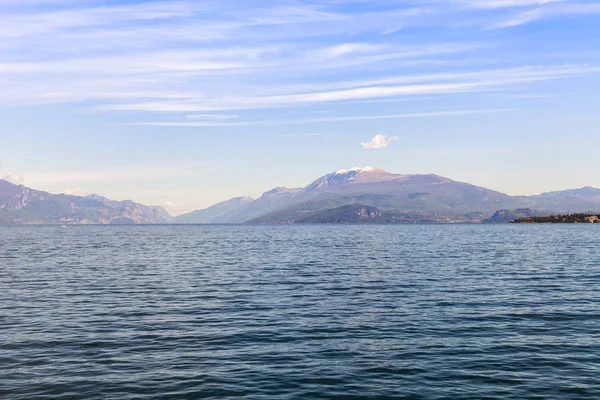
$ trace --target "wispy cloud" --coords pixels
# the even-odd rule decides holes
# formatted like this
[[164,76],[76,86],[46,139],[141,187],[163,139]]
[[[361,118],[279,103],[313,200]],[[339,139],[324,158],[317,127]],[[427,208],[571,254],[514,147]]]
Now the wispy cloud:
[[[290,107],[304,107],[327,103],[405,98],[410,96],[438,94],[443,95],[491,91],[544,80],[553,80],[598,71],[596,67],[586,68],[574,66],[505,67],[514,64],[503,59],[500,67],[488,67],[492,62],[486,53],[496,45],[478,39],[452,40],[448,38],[479,37],[474,33],[483,26],[508,27],[557,16],[600,12],[600,4],[563,0],[494,0],[402,1],[386,0],[359,12],[350,4],[338,1],[278,0],[260,4],[239,0],[223,2],[179,0],[126,3],[62,0],[0,0],[8,9],[0,29],[0,105],[69,103],[99,112],[127,111],[158,114],[191,113],[187,121],[163,122],[175,124],[193,123],[199,126],[238,126],[256,124],[256,119],[232,117],[237,110],[266,110]],[[379,35],[411,27],[434,27],[442,32],[459,30],[459,35],[434,35],[425,39],[415,36]],[[450,72],[440,72],[442,64]]]
[[332,57],[338,57],[358,53],[367,53],[376,51],[381,48],[381,46],[365,43],[346,43],[330,47],[323,49],[323,51],[327,56]]
[[259,120],[243,122],[194,122],[190,121],[170,122],[140,122],[128,124],[129,125],[166,127],[225,127],[255,125],[291,125],[317,123],[371,120],[402,119],[415,118],[447,117],[486,114],[491,114],[511,112],[516,111],[513,109],[480,109],[478,110],[463,110],[437,111],[414,113],[375,115],[359,115],[336,117],[293,119],[267,120]]
[[371,141],[367,142],[362,142],[361,145],[365,150],[381,149],[389,147],[392,143],[400,139],[396,136],[388,136],[381,134],[376,134]]
[[567,93],[547,93],[543,94],[527,93],[509,93],[507,94],[495,94],[491,96],[495,98],[516,99],[530,100],[541,99],[545,99],[558,97],[571,96]]
[[519,7],[538,6],[553,3],[558,3],[572,1],[570,0],[454,0],[454,3],[463,5],[468,6],[474,8],[486,8],[490,9],[503,8],[512,8]]
[[162,101],[139,103],[118,104],[102,107],[109,110],[136,111],[161,112],[186,112],[209,111],[267,109],[333,102],[400,96],[445,93],[454,93],[474,91],[483,86],[489,86],[495,84],[491,82],[469,82],[467,83],[453,83],[398,86],[377,86],[336,91],[256,97],[216,98],[208,100],[194,99],[183,101]]
[[[122,103],[102,106],[102,109],[109,110],[169,113],[178,112],[207,112],[237,110],[271,109],[321,104],[326,103],[411,96],[424,95],[480,92],[494,90],[501,87],[511,87],[525,83],[558,79],[563,77],[596,72],[600,69],[593,67],[563,66],[546,68],[524,68],[449,74],[436,74],[421,76],[410,76],[383,78],[378,80],[350,82],[336,84],[332,87],[349,87],[338,90],[330,90],[276,95],[256,96],[252,95],[240,96],[206,97],[191,93],[187,97],[171,98],[131,103]],[[331,85],[325,84],[320,86],[326,89]],[[316,84],[314,89],[320,87]]]
[[516,111],[513,109],[481,109],[477,110],[463,110],[441,111],[437,111],[414,113],[377,115],[350,116],[313,119],[307,119],[300,121],[291,121],[287,123],[303,123],[326,122],[358,121],[363,120],[373,120],[396,119],[418,118],[441,117],[463,116],[470,115],[491,114],[511,112]]
[[327,136],[338,135],[335,133],[296,133],[292,134],[285,134],[281,136],[286,137],[294,138],[299,137],[297,138],[305,137],[318,137]]
[[88,29],[95,26],[113,26],[120,23],[135,21],[163,20],[173,18],[190,17],[194,11],[191,3],[176,1],[172,2],[162,2],[140,3],[132,5],[124,5],[109,7],[94,7],[69,9],[56,11],[33,13],[15,13],[2,16],[4,22],[0,30],[0,37],[21,37],[31,35],[36,35],[60,31],[84,28]]
[[194,120],[206,120],[210,121],[229,120],[234,120],[239,118],[239,115],[234,115],[212,114],[195,114],[193,115],[189,115],[188,114],[187,119]]
[[600,13],[600,3],[556,3],[515,14],[509,18],[493,24],[492,27],[497,29],[514,27],[538,21],[540,20],[562,16],[583,15],[591,15]]

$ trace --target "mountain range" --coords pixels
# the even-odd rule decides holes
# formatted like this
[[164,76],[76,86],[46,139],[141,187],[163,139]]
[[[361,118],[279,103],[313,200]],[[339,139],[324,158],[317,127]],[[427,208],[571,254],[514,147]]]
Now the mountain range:
[[123,201],[114,201],[98,195],[90,195],[86,197],[61,194],[52,194],[47,192],[34,190],[21,185],[16,185],[4,180],[0,180],[0,224],[152,224],[167,223],[168,219],[164,217],[169,214],[160,207],[151,207],[139,204],[129,200]]
[[[280,187],[264,193],[259,199],[239,198],[217,204],[206,209],[177,217],[175,221],[181,223],[279,223],[317,222],[319,213],[328,210],[337,210],[347,215],[349,209],[345,206],[353,206],[359,214],[364,211],[364,207],[375,207],[376,220],[411,222],[480,222],[499,210],[532,209],[533,214],[572,212],[582,212],[600,209],[600,189],[589,187],[578,189],[546,193],[534,196],[513,196],[432,174],[424,175],[413,175],[393,174],[380,169],[367,167],[336,171],[321,177],[305,187],[292,189]],[[323,220],[328,221],[333,212],[329,211]]]
[[162,207],[145,206],[131,201],[115,201],[96,195],[82,197],[38,191],[0,180],[0,223],[9,224],[152,224],[169,223],[192,224],[255,223],[259,224],[286,223],[368,222],[376,223],[441,222],[502,222],[516,215],[546,215],[552,213],[592,212],[600,210],[600,190],[592,187],[545,193],[533,196],[514,196],[435,175],[407,175],[390,173],[380,169],[367,167],[342,170],[330,173],[301,188],[278,187],[266,192],[258,198],[237,197],[206,208],[172,218]]

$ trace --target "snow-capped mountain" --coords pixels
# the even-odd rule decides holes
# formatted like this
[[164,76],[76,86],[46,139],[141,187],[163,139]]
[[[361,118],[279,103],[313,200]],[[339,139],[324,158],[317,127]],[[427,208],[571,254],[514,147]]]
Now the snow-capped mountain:
[[[214,222],[232,222],[239,223],[261,218],[263,216],[283,211],[299,214],[306,214],[316,210],[329,209],[345,205],[360,204],[387,209],[419,211],[437,210],[455,212],[468,212],[474,208],[478,210],[494,211],[506,205],[512,205],[511,197],[501,193],[463,183],[456,182],[436,175],[410,175],[394,174],[372,167],[364,167],[337,171],[324,175],[303,188],[298,189],[276,188],[265,193],[258,199],[231,210]],[[196,218],[195,222],[200,223],[204,222]]]
[[403,176],[391,174],[383,170],[371,167],[366,167],[362,168],[353,168],[334,172],[319,178],[307,186],[301,191],[304,193],[320,190],[325,190],[335,185],[344,183],[349,184],[356,184],[372,182],[379,182],[397,179]]
[[[217,223],[272,222],[307,220],[306,216],[319,211],[350,205],[362,205],[383,210],[390,210],[409,213],[434,213],[440,216],[462,216],[466,214],[473,214],[476,220],[479,215],[490,216],[497,210],[530,207],[536,210],[564,212],[585,211],[594,209],[594,202],[583,196],[594,192],[587,188],[572,191],[558,192],[551,196],[547,194],[536,196],[511,196],[495,191],[432,174],[422,175],[394,174],[374,167],[366,167],[341,170],[324,175],[303,188],[298,189],[276,188],[263,194],[259,199],[245,203],[212,220]],[[573,198],[573,193],[580,193],[579,198]],[[201,219],[195,219],[196,223],[205,223]]]

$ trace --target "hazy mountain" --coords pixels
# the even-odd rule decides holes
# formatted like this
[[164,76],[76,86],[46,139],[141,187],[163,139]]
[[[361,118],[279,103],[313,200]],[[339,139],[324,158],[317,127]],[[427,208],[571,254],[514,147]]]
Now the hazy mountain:
[[594,201],[600,200],[600,189],[593,187],[588,186],[578,189],[574,189],[558,191],[542,193],[543,194],[533,197],[550,198],[568,198],[568,197],[584,199]]
[[261,197],[255,200],[249,197],[240,197],[219,203],[205,209],[196,211],[176,217],[176,223],[242,223],[259,216],[290,205],[292,200],[301,189],[291,189],[282,187],[278,187],[264,193]]
[[562,213],[575,212],[589,212],[600,211],[600,189],[592,187],[584,187],[584,188],[550,192],[539,194],[541,195],[530,196],[525,199],[528,204],[528,207],[545,211]]
[[233,211],[229,216],[229,222],[238,223],[242,223],[270,212],[274,210],[285,208],[292,204],[294,199],[301,189],[297,188],[293,189],[282,187],[278,187],[266,192],[259,198]]
[[198,224],[213,223],[227,223],[230,219],[229,215],[245,205],[254,201],[251,197],[238,197],[219,203],[205,209],[195,211],[175,217],[175,223],[194,223]]
[[[590,188],[532,196],[511,196],[495,191],[432,174],[426,175],[416,175],[394,174],[375,168],[355,168],[333,172],[323,176],[301,189],[277,188],[265,193],[259,199],[245,203],[231,209],[216,221],[221,223],[234,222],[276,223],[305,221],[307,219],[321,219],[315,213],[351,205],[374,207],[390,216],[390,211],[411,215],[410,220],[422,217],[446,222],[477,221],[489,217],[497,210],[532,208],[542,213],[547,211],[576,212],[600,209],[600,204],[594,207],[595,191]],[[339,209],[343,213],[349,209]]]
[[173,222],[174,218],[161,206],[147,206],[128,200],[120,201],[112,200],[96,194],[85,196],[86,199],[94,200],[99,202],[106,206],[116,210],[134,209],[138,217],[142,221],[149,221],[140,223],[162,223]]
[[530,203],[532,208],[541,209],[546,211],[559,212],[575,212],[600,211],[600,190],[590,186],[579,189],[571,189],[545,193],[535,196],[531,196],[527,199]]
[[150,224],[167,222],[156,209],[129,201],[116,202],[96,195],[84,197],[60,194],[53,194],[28,188],[22,185],[15,185],[9,182],[0,180],[0,223],[7,224],[140,224],[146,223]]
[[103,224],[118,223],[246,223],[282,223],[331,221],[362,222],[359,212],[375,209],[382,214],[367,221],[404,222],[477,222],[490,218],[488,222],[497,222],[528,213],[524,209],[536,210],[534,214],[545,215],[555,213],[600,212],[600,189],[590,187],[546,193],[534,196],[511,196],[495,191],[435,175],[416,175],[394,174],[375,168],[354,168],[330,173],[319,178],[303,188],[292,188],[278,187],[264,193],[257,199],[238,197],[214,205],[210,207],[173,218],[161,207],[144,206],[130,200],[116,201],[97,195],[83,197],[48,193],[31,189],[0,180],[0,223],[19,223],[30,224],[53,223]]
[[159,217],[161,218],[168,223],[174,223],[176,222],[176,218],[169,214],[169,213],[164,207],[160,206],[149,206],[149,208],[155,210]]

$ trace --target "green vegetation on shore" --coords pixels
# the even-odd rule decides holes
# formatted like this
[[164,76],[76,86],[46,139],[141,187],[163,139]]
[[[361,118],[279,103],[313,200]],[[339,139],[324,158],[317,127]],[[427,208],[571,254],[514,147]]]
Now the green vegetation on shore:
[[519,218],[511,222],[513,223],[579,223],[600,223],[600,214],[591,214],[579,213],[578,214],[560,215],[531,217]]

